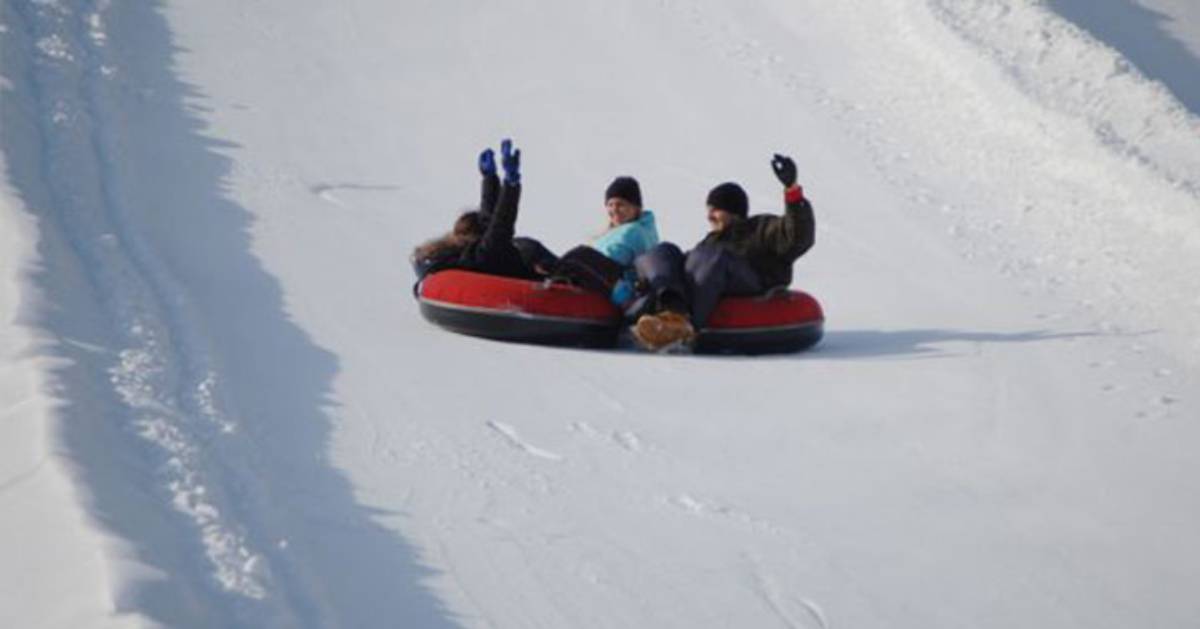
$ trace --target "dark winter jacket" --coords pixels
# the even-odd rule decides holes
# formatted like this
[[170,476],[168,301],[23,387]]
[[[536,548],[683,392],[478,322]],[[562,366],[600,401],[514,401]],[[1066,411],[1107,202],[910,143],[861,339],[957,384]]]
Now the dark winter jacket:
[[436,271],[454,268],[510,277],[529,279],[538,279],[540,275],[525,263],[513,242],[521,189],[519,184],[501,184],[496,174],[483,177],[480,211],[482,222],[486,225],[483,235],[463,248],[455,247],[444,248],[425,258],[413,260],[414,270],[420,279]]
[[785,211],[783,215],[756,215],[737,221],[719,232],[711,232],[698,244],[718,244],[733,253],[745,258],[759,275],[765,287],[786,286],[792,282],[792,267],[795,261],[813,246],[815,233],[815,221],[812,208],[799,187],[794,187],[785,193]]

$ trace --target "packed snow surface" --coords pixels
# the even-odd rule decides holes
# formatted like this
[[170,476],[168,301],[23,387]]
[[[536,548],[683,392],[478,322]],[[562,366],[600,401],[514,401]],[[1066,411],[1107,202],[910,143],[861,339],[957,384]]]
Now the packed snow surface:
[[[1200,14],[1184,0],[914,0],[910,1],[550,0],[411,2],[10,0],[0,5],[0,518],[0,627],[337,627],[1184,627],[1200,616],[1200,458],[1200,93]],[[506,345],[453,335],[423,321],[412,297],[408,252],[477,200],[476,153],[508,136],[523,150],[524,186],[519,229],[561,252],[603,229],[602,191],[615,175],[634,174],[665,238],[687,247],[704,235],[703,195],[720,181],[741,181],[757,211],[779,212],[783,199],[768,163],[774,151],[793,155],[818,218],[817,246],[796,264],[796,283],[825,304],[827,338],[806,354],[759,358],[671,356]]]

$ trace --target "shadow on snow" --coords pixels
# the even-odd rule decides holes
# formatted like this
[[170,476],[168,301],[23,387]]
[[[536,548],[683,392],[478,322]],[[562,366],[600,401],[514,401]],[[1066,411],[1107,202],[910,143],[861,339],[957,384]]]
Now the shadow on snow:
[[[204,95],[175,76],[175,59],[183,51],[173,43],[161,0],[113,4],[105,17],[109,34],[103,53],[118,61],[114,78],[104,78],[97,63],[76,73],[82,100],[94,132],[81,143],[92,148],[92,155],[74,155],[79,139],[62,140],[48,112],[76,69],[45,71],[56,62],[38,54],[40,19],[58,29],[67,18],[82,42],[87,38],[86,14],[96,11],[91,2],[68,3],[66,8],[29,3],[4,3],[3,21],[26,26],[7,33],[0,45],[0,69],[17,87],[0,98],[0,141],[9,158],[9,180],[40,224],[40,266],[30,274],[44,301],[32,317],[57,343],[49,351],[66,359],[55,370],[53,395],[62,400],[59,437],[84,492],[87,511],[119,542],[108,558],[116,571],[125,565],[142,565],[129,591],[116,593],[116,612],[139,612],[166,626],[364,626],[453,627],[460,624],[425,585],[434,574],[399,535],[375,522],[379,514],[356,502],[350,482],[327,463],[331,434],[331,381],[339,369],[337,356],[319,347],[288,317],[280,284],[251,252],[251,213],[231,200],[227,187],[232,161],[218,152],[236,146],[205,134],[201,112]],[[189,307],[180,317],[204,342],[237,429],[232,435],[195,443],[212,488],[248,546],[267,559],[272,584],[262,600],[231,594],[215,579],[201,540],[209,533],[173,506],[171,492],[153,479],[170,460],[146,444],[111,379],[120,362],[122,327],[132,325],[105,295],[104,258],[95,242],[111,242],[112,234],[86,231],[107,221],[124,227],[126,240],[141,240],[156,273],[168,273]],[[94,175],[104,199],[79,202],[79,183],[59,177],[63,167]],[[171,354],[184,374],[193,368],[186,344]],[[107,204],[114,215],[91,220],[77,215]],[[124,107],[106,110],[97,104],[119,96]],[[165,312],[175,306],[170,293],[158,297]]]
[[1119,51],[1148,77],[1161,82],[1194,114],[1200,115],[1200,59],[1166,29],[1171,20],[1170,16],[1141,6],[1130,0],[1049,0],[1048,7],[1090,33],[1099,40]]
[[835,330],[827,332],[822,342],[810,351],[821,359],[898,358],[940,358],[961,355],[963,352],[953,352],[941,346],[950,343],[966,343],[978,345],[1002,343],[1027,343],[1095,336],[1093,332],[1051,332],[1043,330],[1010,333],[969,331],[942,329],[913,329],[909,330]]

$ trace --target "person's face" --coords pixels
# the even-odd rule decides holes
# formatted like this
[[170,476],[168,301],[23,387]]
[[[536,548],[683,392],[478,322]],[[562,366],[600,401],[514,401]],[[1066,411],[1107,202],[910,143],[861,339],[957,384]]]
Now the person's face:
[[613,197],[606,201],[605,206],[609,221],[609,226],[613,227],[627,223],[637,219],[640,212],[640,208],[626,200],[618,197]]
[[737,219],[737,216],[727,211],[711,206],[707,206],[707,218],[711,232],[722,232]]

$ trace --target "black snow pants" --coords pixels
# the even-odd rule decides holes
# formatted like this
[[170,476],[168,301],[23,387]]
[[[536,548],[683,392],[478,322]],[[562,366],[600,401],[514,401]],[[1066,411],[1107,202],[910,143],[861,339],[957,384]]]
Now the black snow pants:
[[689,314],[694,327],[699,330],[704,328],[723,295],[755,295],[764,292],[763,282],[748,261],[715,244],[701,244],[685,255],[674,243],[661,243],[635,260],[634,265],[641,283],[647,291],[635,301],[627,312],[634,316],[649,312],[673,310]]
[[539,241],[529,237],[516,237],[511,240],[521,258],[528,267],[543,275],[549,275],[551,271],[559,263],[559,258]]
[[617,282],[621,279],[625,272],[625,267],[590,246],[582,245],[574,248],[563,255],[553,272],[554,276],[564,278],[576,285],[608,296]]
[[625,268],[590,246],[583,245],[575,247],[560,257],[556,256],[538,240],[526,237],[513,238],[513,243],[526,265],[543,275],[568,281],[574,285],[606,295],[610,293],[616,282],[622,278]]

